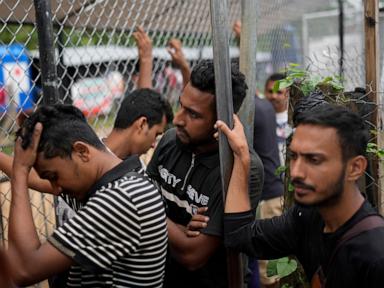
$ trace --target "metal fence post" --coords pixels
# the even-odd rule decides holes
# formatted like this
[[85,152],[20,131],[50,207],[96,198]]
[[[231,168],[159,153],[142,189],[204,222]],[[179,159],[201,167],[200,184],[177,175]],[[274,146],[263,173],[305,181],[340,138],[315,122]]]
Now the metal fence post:
[[[373,128],[377,128],[378,132],[380,132],[382,127],[380,127],[380,113],[378,113],[379,101],[377,94],[379,90],[379,67],[380,63],[379,42],[379,7],[378,0],[366,0],[364,3],[365,27],[365,60],[366,82],[368,90],[368,95],[370,102],[376,104],[377,108],[373,112],[370,119]],[[384,212],[383,204],[384,198],[383,191],[381,191],[381,184],[379,164],[378,160],[373,160],[372,167],[372,175],[376,184],[378,184],[373,186],[374,194],[377,198],[377,207],[380,213]],[[380,147],[380,133],[374,139],[375,143]]]
[[239,117],[244,126],[248,142],[249,147],[253,147],[253,134],[255,103],[254,98],[256,94],[256,62],[257,40],[257,33],[256,29],[257,21],[257,1],[253,0],[242,0],[241,11],[241,21],[242,25],[240,41],[240,71],[245,75],[248,87],[247,94],[239,111]]
[[[228,16],[227,1],[217,0],[211,0],[211,16],[213,40],[214,64],[215,75],[216,97],[217,117],[227,123],[229,127],[233,127],[233,107],[232,92],[231,69],[229,54],[229,45]],[[223,196],[223,201],[225,201],[228,186],[233,165],[233,155],[225,136],[220,133],[219,138],[220,162]],[[232,251],[228,250],[227,255],[228,283],[228,287],[233,288],[239,288],[243,286],[243,275],[240,255]]]
[[44,105],[53,104],[57,102],[59,98],[58,95],[58,81],[56,69],[53,30],[52,17],[50,1],[46,0],[34,0],[34,3],[36,15],[36,23],[38,34],[40,61],[43,95],[43,99],[42,101]]

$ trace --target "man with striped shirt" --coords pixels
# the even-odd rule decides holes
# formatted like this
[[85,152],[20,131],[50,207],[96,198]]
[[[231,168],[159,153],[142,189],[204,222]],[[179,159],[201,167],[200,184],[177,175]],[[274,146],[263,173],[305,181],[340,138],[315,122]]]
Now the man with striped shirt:
[[[9,224],[9,247],[8,252],[12,277],[18,285],[29,285],[40,281],[71,267],[67,287],[162,287],[167,241],[167,234],[164,209],[161,197],[158,191],[146,177],[129,169],[138,159],[135,155],[123,161],[107,149],[84,119],[80,111],[72,106],[62,105],[40,107],[31,117],[27,119],[19,131],[16,143],[12,182],[12,199]],[[27,177],[33,165],[40,177],[48,179],[57,193],[63,192],[83,203],[83,208],[71,219],[55,231],[46,243],[40,243],[33,221],[27,186]]]

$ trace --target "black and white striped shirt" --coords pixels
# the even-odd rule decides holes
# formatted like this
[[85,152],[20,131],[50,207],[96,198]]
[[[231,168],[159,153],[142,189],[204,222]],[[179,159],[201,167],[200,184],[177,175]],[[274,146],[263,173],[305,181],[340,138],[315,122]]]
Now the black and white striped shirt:
[[[77,264],[71,267],[67,283],[67,287],[162,287],[167,245],[166,217],[160,193],[147,178],[137,173],[128,173],[123,161],[104,176],[90,191],[94,190],[88,201],[73,218],[57,229],[49,239],[50,243],[65,254],[74,259]],[[120,175],[124,170],[126,175],[110,181]]]

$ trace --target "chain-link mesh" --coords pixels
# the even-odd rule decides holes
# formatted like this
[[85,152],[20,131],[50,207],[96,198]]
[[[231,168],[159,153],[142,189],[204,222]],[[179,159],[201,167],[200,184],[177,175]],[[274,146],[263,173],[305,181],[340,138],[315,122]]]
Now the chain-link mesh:
[[[185,56],[192,65],[201,58],[212,58],[212,41],[210,24],[209,1],[203,0],[57,0],[51,2],[54,32],[54,42],[61,101],[73,103],[82,109],[100,136],[106,135],[111,129],[117,111],[124,94],[136,88],[138,73],[138,54],[132,34],[138,25],[142,26],[152,40],[154,61],[152,79],[155,89],[164,94],[175,106],[182,87],[182,78],[180,72],[172,66],[170,57],[165,48],[170,39],[177,38],[183,43]],[[279,71],[290,63],[297,63],[314,74],[324,76],[341,74],[345,87],[350,90],[357,86],[365,87],[363,13],[362,3],[355,1],[344,1],[344,43],[343,70],[339,69],[341,53],[339,42],[338,4],[336,0],[319,1],[309,0],[277,1],[259,0],[257,32],[258,36],[257,65],[257,87],[262,95],[265,80],[271,73]],[[41,99],[41,89],[38,44],[33,1],[19,0],[0,0],[0,144],[2,153],[12,154],[13,144],[13,134],[19,122],[29,113],[34,110]],[[32,192],[35,218],[40,235],[45,236],[49,235],[54,225],[53,199],[49,196]],[[9,184],[3,175],[4,182],[0,187],[0,195],[2,218],[2,239],[6,240],[8,210],[10,195]],[[236,19],[240,19],[241,0],[229,0],[230,27]],[[239,52],[232,33],[231,44],[231,56],[238,56]]]

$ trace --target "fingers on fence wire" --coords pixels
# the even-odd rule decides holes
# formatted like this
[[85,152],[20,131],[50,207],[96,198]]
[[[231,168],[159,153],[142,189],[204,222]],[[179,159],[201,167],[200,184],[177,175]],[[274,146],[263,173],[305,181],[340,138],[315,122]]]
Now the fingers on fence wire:
[[137,30],[132,34],[136,42],[138,48],[139,56],[140,60],[153,58],[152,57],[152,41],[148,35],[143,28],[144,27],[139,26],[135,29]]
[[180,67],[182,67],[186,65],[188,66],[188,64],[184,54],[182,50],[182,44],[180,40],[176,38],[172,38],[168,43],[168,45],[167,50],[171,57],[174,64]]

